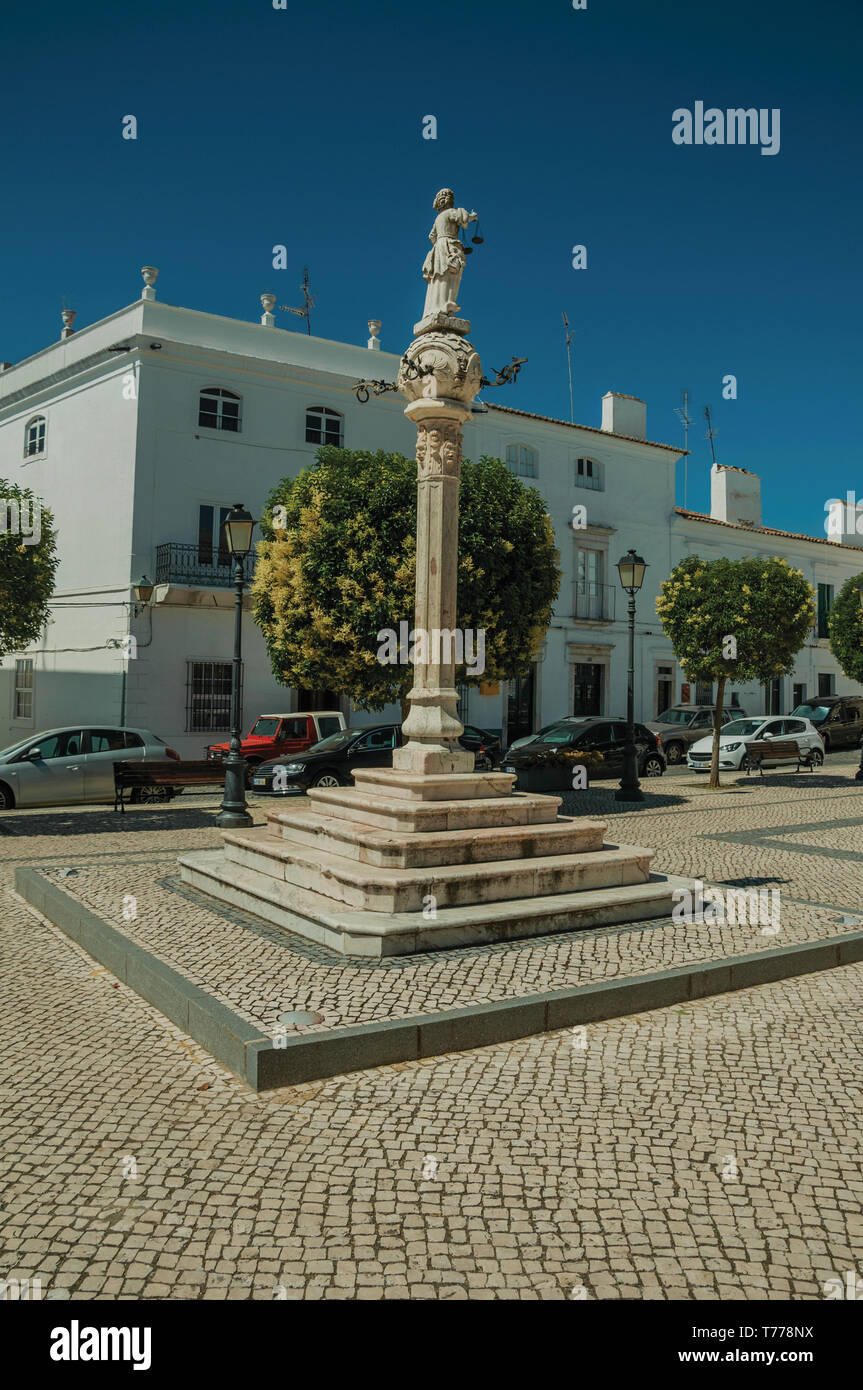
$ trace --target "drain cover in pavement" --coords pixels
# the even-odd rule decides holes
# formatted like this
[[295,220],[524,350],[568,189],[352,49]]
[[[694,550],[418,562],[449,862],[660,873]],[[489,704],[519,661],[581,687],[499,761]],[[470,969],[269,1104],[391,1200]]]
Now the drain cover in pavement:
[[293,1010],[284,1013],[278,1017],[278,1023],[288,1027],[293,1026],[300,1027],[323,1022],[323,1017],[317,1013],[299,1010]]

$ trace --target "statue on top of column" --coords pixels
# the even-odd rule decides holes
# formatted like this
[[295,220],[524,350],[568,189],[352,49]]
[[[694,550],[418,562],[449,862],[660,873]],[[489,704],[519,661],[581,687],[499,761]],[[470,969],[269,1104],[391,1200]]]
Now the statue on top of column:
[[461,278],[466,262],[465,250],[459,239],[459,229],[477,220],[477,212],[455,207],[453,190],[441,189],[436,196],[433,205],[437,215],[429,236],[432,246],[425,260],[422,273],[428,285],[422,322],[441,314],[454,316],[459,307],[457,300]]

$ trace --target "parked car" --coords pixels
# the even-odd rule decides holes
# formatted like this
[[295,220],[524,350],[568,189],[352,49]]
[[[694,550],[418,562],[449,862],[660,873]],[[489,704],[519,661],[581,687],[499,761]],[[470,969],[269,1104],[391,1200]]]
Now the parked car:
[[[273,760],[262,764],[252,770],[250,780],[251,789],[262,795],[303,795],[313,786],[331,787],[352,785],[356,769],[392,767],[392,754],[403,742],[401,727],[395,724],[369,727],[343,729],[331,735],[298,756]],[[486,741],[490,736],[470,726],[459,742],[474,753],[476,770],[488,770],[493,743]]]
[[0,751],[0,810],[21,807],[77,804],[83,802],[112,802],[114,797],[114,762],[179,760],[180,755],[151,731],[103,725],[83,728],[78,725],[32,735]]
[[824,696],[799,705],[792,711],[792,717],[809,720],[821,734],[825,753],[834,749],[863,747],[863,697],[851,696]]
[[[596,717],[562,721],[537,735],[530,742],[514,744],[501,759],[501,770],[517,773],[517,787],[527,786],[533,780],[529,774],[535,769],[553,768],[560,772],[563,782],[569,766],[577,765],[579,752],[585,754],[585,764],[588,769],[588,779],[620,777],[623,772],[623,757],[628,727],[625,719]],[[642,723],[634,725],[638,772],[641,777],[659,777],[665,772],[666,760],[659,746],[658,736]]]
[[[313,711],[296,714],[264,714],[257,718],[248,735],[241,743],[241,750],[250,770],[270,760],[305,751],[323,739],[345,728],[345,717],[338,711]],[[230,747],[229,741],[207,746],[206,759],[216,761],[227,759]]]
[[[666,710],[655,720],[647,722],[647,728],[660,735],[660,746],[670,766],[684,761],[688,747],[714,730],[715,705],[686,705],[673,706]],[[724,721],[745,717],[746,711],[737,706],[723,711]]]
[[[812,765],[819,766],[824,762],[822,739],[812,722],[807,719],[790,717],[776,717],[761,715],[734,720],[723,726],[720,733],[719,754],[719,770],[745,770],[752,765],[747,753],[747,746],[753,742],[772,739],[795,740],[802,753],[810,749]],[[694,743],[688,753],[687,766],[695,772],[708,772],[712,764],[713,734]],[[786,761],[764,757],[763,766],[777,766]]]
[[475,753],[475,771],[490,771],[498,766],[502,751],[500,738],[490,732],[479,729],[474,726],[465,725],[463,734],[459,740],[462,747]]

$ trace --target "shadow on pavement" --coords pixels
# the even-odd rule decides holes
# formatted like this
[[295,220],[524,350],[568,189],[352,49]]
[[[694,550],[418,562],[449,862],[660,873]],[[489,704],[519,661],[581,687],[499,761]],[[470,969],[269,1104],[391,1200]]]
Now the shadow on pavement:
[[215,806],[210,810],[187,808],[175,808],[160,806],[134,808],[124,814],[116,813],[109,809],[95,809],[91,811],[34,811],[26,815],[18,815],[14,812],[0,814],[0,833],[19,837],[91,835],[103,833],[127,833],[189,830],[214,826],[219,807]]

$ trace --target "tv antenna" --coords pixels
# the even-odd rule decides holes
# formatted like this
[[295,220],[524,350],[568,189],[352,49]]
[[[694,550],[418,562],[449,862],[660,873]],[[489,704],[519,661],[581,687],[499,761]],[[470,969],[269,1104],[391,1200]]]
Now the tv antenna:
[[688,391],[682,390],[683,406],[675,407],[674,411],[683,426],[684,438],[684,511],[687,506],[688,458],[688,430],[692,420],[688,413]]
[[282,311],[289,312],[305,319],[307,324],[307,332],[311,336],[310,319],[310,310],[315,304],[315,299],[310,290],[310,273],[308,267],[304,267],[302,287],[305,302],[304,307],[300,308],[283,305],[278,307]]
[[571,345],[574,335],[570,328],[569,322],[566,313],[563,311],[562,316],[565,329],[565,341],[568,361],[569,381],[570,407],[570,416],[571,424],[574,424],[573,385],[572,374],[571,351]]
[[708,428],[705,437],[710,441],[711,452],[713,465],[717,464],[713,440],[719,432],[712,427],[709,406],[705,406],[705,414]]

